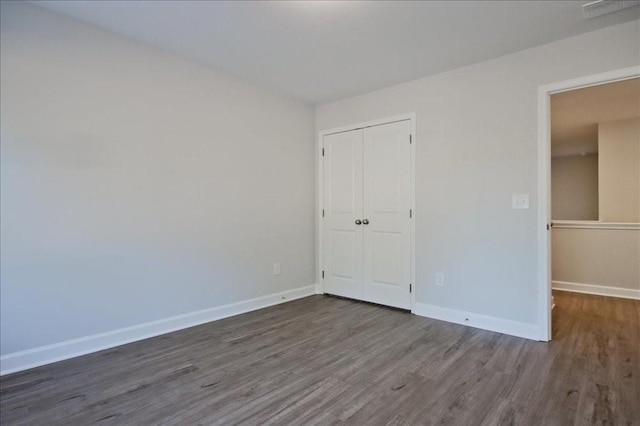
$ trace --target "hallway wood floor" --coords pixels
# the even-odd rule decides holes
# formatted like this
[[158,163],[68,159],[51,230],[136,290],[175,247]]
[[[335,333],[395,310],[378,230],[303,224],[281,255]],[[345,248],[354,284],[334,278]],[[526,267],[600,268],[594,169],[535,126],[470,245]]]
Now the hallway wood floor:
[[3,426],[22,424],[36,425],[115,424],[136,425],[177,424],[300,424],[412,425],[429,424],[468,425],[586,425],[591,424],[640,425],[640,301],[557,292],[554,313],[554,341],[547,344],[419,317],[401,311],[327,296],[314,296],[51,365],[2,377],[0,387],[0,420]]

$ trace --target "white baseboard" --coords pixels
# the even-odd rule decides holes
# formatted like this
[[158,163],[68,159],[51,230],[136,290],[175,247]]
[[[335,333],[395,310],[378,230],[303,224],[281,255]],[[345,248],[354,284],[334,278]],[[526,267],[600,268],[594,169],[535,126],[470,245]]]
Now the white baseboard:
[[98,334],[0,356],[0,376],[64,360],[137,341],[244,313],[271,306],[316,294],[318,285],[310,285],[304,287],[230,304],[198,311]]
[[613,287],[598,285],[577,283],[561,281],[552,281],[552,290],[566,291],[596,295],[623,298],[640,300],[640,289],[629,289],[617,287]]
[[540,333],[538,325],[509,320],[501,318],[484,315],[426,304],[416,302],[413,313],[417,315],[439,320],[460,324],[482,329],[534,340],[540,340]]

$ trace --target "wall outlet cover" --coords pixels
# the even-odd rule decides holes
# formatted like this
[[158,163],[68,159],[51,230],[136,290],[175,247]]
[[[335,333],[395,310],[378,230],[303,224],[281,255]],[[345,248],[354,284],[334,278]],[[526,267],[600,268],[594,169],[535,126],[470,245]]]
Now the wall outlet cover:
[[512,209],[528,209],[529,207],[529,194],[513,194],[512,197]]

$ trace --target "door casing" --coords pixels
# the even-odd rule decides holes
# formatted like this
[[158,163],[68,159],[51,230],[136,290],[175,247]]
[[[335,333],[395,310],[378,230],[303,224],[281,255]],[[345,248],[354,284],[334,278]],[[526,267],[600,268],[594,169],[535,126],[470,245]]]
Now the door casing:
[[412,217],[410,223],[410,276],[412,289],[410,296],[411,312],[414,313],[417,289],[415,278],[416,263],[415,258],[415,224],[417,215],[415,201],[415,182],[416,168],[415,155],[417,142],[416,113],[408,113],[340,127],[318,132],[317,148],[316,152],[317,158],[317,184],[316,235],[317,247],[316,293],[320,294],[324,293],[322,272],[324,263],[323,254],[323,222],[322,212],[324,208],[324,182],[323,159],[322,153],[324,137],[331,134],[359,129],[402,121],[410,121],[411,142],[410,147],[410,199],[409,204],[412,211]]
[[551,273],[551,243],[550,232],[546,226],[551,223],[551,148],[550,133],[551,125],[550,96],[554,94],[640,77],[640,67],[635,66],[593,75],[586,76],[544,85],[538,87],[538,260],[538,277],[538,318],[540,341],[550,341],[552,337],[552,327],[551,312],[552,308]]

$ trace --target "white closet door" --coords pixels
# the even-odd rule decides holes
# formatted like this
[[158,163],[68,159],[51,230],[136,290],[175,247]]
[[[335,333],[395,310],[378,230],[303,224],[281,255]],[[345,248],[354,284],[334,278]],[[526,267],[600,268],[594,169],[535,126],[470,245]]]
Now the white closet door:
[[363,145],[364,169],[363,195],[364,217],[369,223],[363,226],[363,300],[410,310],[410,210],[410,120],[365,128]]
[[363,299],[362,279],[363,275],[362,248],[362,239],[363,225],[356,225],[356,220],[362,220],[362,184],[363,175],[362,130],[356,130],[324,136],[324,206],[325,214],[323,226],[324,262],[325,277],[323,283],[325,293],[358,299]]

